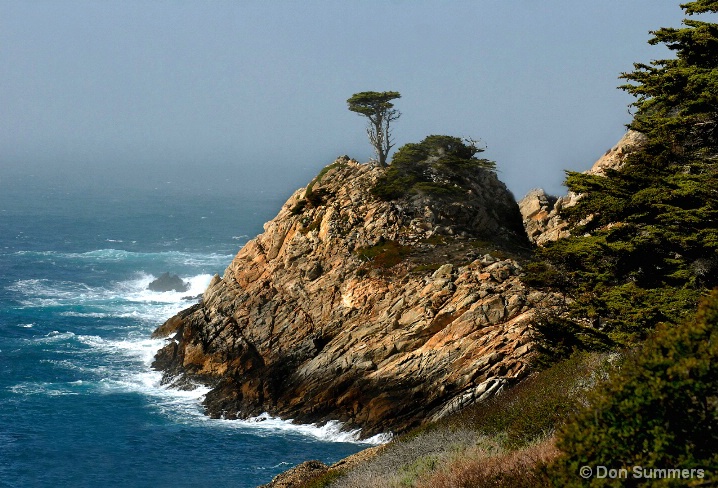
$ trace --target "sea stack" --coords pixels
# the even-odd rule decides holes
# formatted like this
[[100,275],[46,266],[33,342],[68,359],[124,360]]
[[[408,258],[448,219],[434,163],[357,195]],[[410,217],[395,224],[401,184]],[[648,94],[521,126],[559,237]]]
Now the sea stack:
[[149,283],[148,288],[149,290],[159,292],[167,292],[172,291],[183,292],[188,291],[190,287],[189,283],[184,282],[179,276],[165,272],[156,279]]

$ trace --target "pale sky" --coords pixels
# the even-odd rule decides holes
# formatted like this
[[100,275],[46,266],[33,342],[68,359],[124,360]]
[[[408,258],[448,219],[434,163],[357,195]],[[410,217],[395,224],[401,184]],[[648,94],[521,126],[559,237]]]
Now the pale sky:
[[0,0],[0,177],[24,172],[51,178],[118,186],[143,186],[169,182],[203,191],[226,192],[264,191],[288,193],[306,184],[321,168],[343,153],[365,162],[372,155],[363,118],[346,110],[346,99],[358,91],[400,91],[396,106],[404,115],[393,125],[396,148],[434,133],[479,139],[489,147],[484,156],[497,162],[500,177],[519,199],[534,186],[562,195],[563,169],[585,170],[624,134],[631,96],[617,89],[619,73],[632,70],[632,64],[671,56],[662,46],[648,46],[649,30],[679,25],[684,16],[678,2],[663,0],[483,0],[463,1],[413,0],[328,0],[136,1]]

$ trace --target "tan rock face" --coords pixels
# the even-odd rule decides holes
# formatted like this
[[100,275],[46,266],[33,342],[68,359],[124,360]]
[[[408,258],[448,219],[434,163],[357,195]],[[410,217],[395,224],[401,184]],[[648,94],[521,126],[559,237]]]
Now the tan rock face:
[[536,189],[531,191],[519,202],[519,206],[528,238],[534,243],[540,246],[553,241],[569,236],[568,224],[559,217],[559,212],[563,208],[575,205],[579,196],[571,192],[566,196],[557,198],[546,194],[543,189]]
[[593,165],[586,173],[591,174],[604,175],[607,169],[620,170],[624,164],[628,155],[643,147],[647,140],[645,135],[637,131],[629,130],[619,141],[615,146],[608,151],[600,158]]
[[265,224],[265,232],[241,249],[221,278],[216,276],[204,294],[201,303],[173,317],[156,332],[172,338],[157,356],[155,366],[163,370],[168,383],[184,377],[214,386],[204,402],[209,416],[232,418],[253,416],[265,412],[306,423],[334,419],[362,429],[365,436],[388,431],[400,431],[486,398],[525,375],[534,345],[529,324],[535,307],[549,304],[551,297],[527,288],[521,281],[522,268],[517,260],[484,251],[501,248],[500,243],[523,243],[520,213],[512,196],[491,172],[479,173],[460,201],[441,201],[420,195],[389,203],[372,198],[369,190],[382,170],[341,158],[313,186],[307,199],[303,188],[290,197],[275,219]]
[[[548,195],[541,189],[533,189],[520,201],[519,205],[527,235],[532,242],[540,246],[570,235],[568,224],[559,217],[561,209],[575,205],[581,195],[570,192],[565,196],[556,198]],[[627,156],[639,149],[645,144],[646,138],[643,134],[629,129],[615,146],[598,159],[586,173],[594,175],[605,175],[607,170],[620,170],[625,163]]]

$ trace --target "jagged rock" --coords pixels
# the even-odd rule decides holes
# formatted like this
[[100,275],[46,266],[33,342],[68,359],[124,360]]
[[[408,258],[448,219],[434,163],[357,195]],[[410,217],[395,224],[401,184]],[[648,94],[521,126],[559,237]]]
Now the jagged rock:
[[540,246],[544,244],[570,235],[567,224],[558,215],[561,209],[574,205],[578,199],[578,195],[570,192],[567,196],[559,197],[547,195],[543,189],[533,189],[524,198],[519,201],[519,207],[523,218],[523,222],[528,238],[534,243]]
[[259,488],[293,488],[303,486],[314,478],[328,471],[329,467],[320,461],[316,460],[304,462],[278,475],[269,483],[258,487]]
[[148,288],[149,290],[159,292],[165,292],[172,291],[183,292],[188,291],[190,287],[189,283],[183,282],[179,276],[170,274],[169,272],[164,272],[161,276],[149,283]]
[[339,420],[351,428],[361,427],[363,437],[389,431],[399,432],[453,409],[447,406],[481,401],[498,390],[493,387],[479,393],[480,385],[509,385],[526,375],[531,355],[525,345],[532,343],[530,325],[535,308],[551,303],[551,295],[532,290],[521,282],[522,268],[517,259],[494,256],[486,246],[520,245],[526,242],[517,205],[505,186],[489,171],[479,171],[468,185],[470,191],[458,201],[417,195],[390,202],[375,199],[369,190],[384,169],[341,158],[312,184],[312,201],[305,199],[306,189],[297,190],[261,234],[243,247],[221,277],[214,277],[198,305],[170,319],[158,333],[172,338],[158,354],[155,367],[163,370],[168,384],[180,374],[213,386],[204,403],[209,416],[231,418],[254,416],[264,412],[305,423]]
[[[568,224],[559,217],[561,209],[575,205],[581,196],[571,192],[566,196],[558,197],[547,195],[543,189],[534,189],[518,202],[527,235],[532,242],[540,246],[570,235]],[[607,170],[620,170],[625,163],[627,156],[639,149],[645,144],[646,135],[629,129],[616,145],[599,158],[586,173],[596,175],[604,175]]]
[[589,174],[604,175],[607,169],[620,170],[623,166],[628,155],[640,149],[645,145],[647,138],[644,134],[633,130],[628,130],[615,146],[606,152],[602,157],[598,159],[590,169],[585,172]]

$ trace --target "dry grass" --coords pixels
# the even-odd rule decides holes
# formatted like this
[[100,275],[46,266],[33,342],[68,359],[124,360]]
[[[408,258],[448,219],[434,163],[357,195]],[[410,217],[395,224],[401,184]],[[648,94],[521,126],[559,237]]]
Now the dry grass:
[[502,488],[536,488],[552,486],[544,467],[559,455],[559,451],[554,445],[554,439],[550,438],[540,443],[515,451],[506,452],[493,456],[486,457],[485,453],[467,451],[463,457],[443,466],[438,470],[428,476],[423,477],[415,486],[419,488],[477,488],[481,487]]
[[496,443],[474,431],[441,429],[424,432],[419,435],[393,442],[381,454],[349,471],[329,485],[336,488],[393,488],[414,486],[418,479],[428,475],[443,466],[453,462],[469,450],[475,453],[481,452],[483,456],[495,455],[501,448]]
[[553,433],[579,406],[586,391],[602,381],[605,370],[611,363],[610,355],[580,353],[545,370],[537,373],[491,400],[468,408],[450,417],[414,430],[386,445],[380,454],[369,461],[347,470],[329,485],[336,488],[397,488],[408,487],[431,488],[460,488],[493,487],[529,488],[552,486],[546,468],[559,454],[553,443]]

